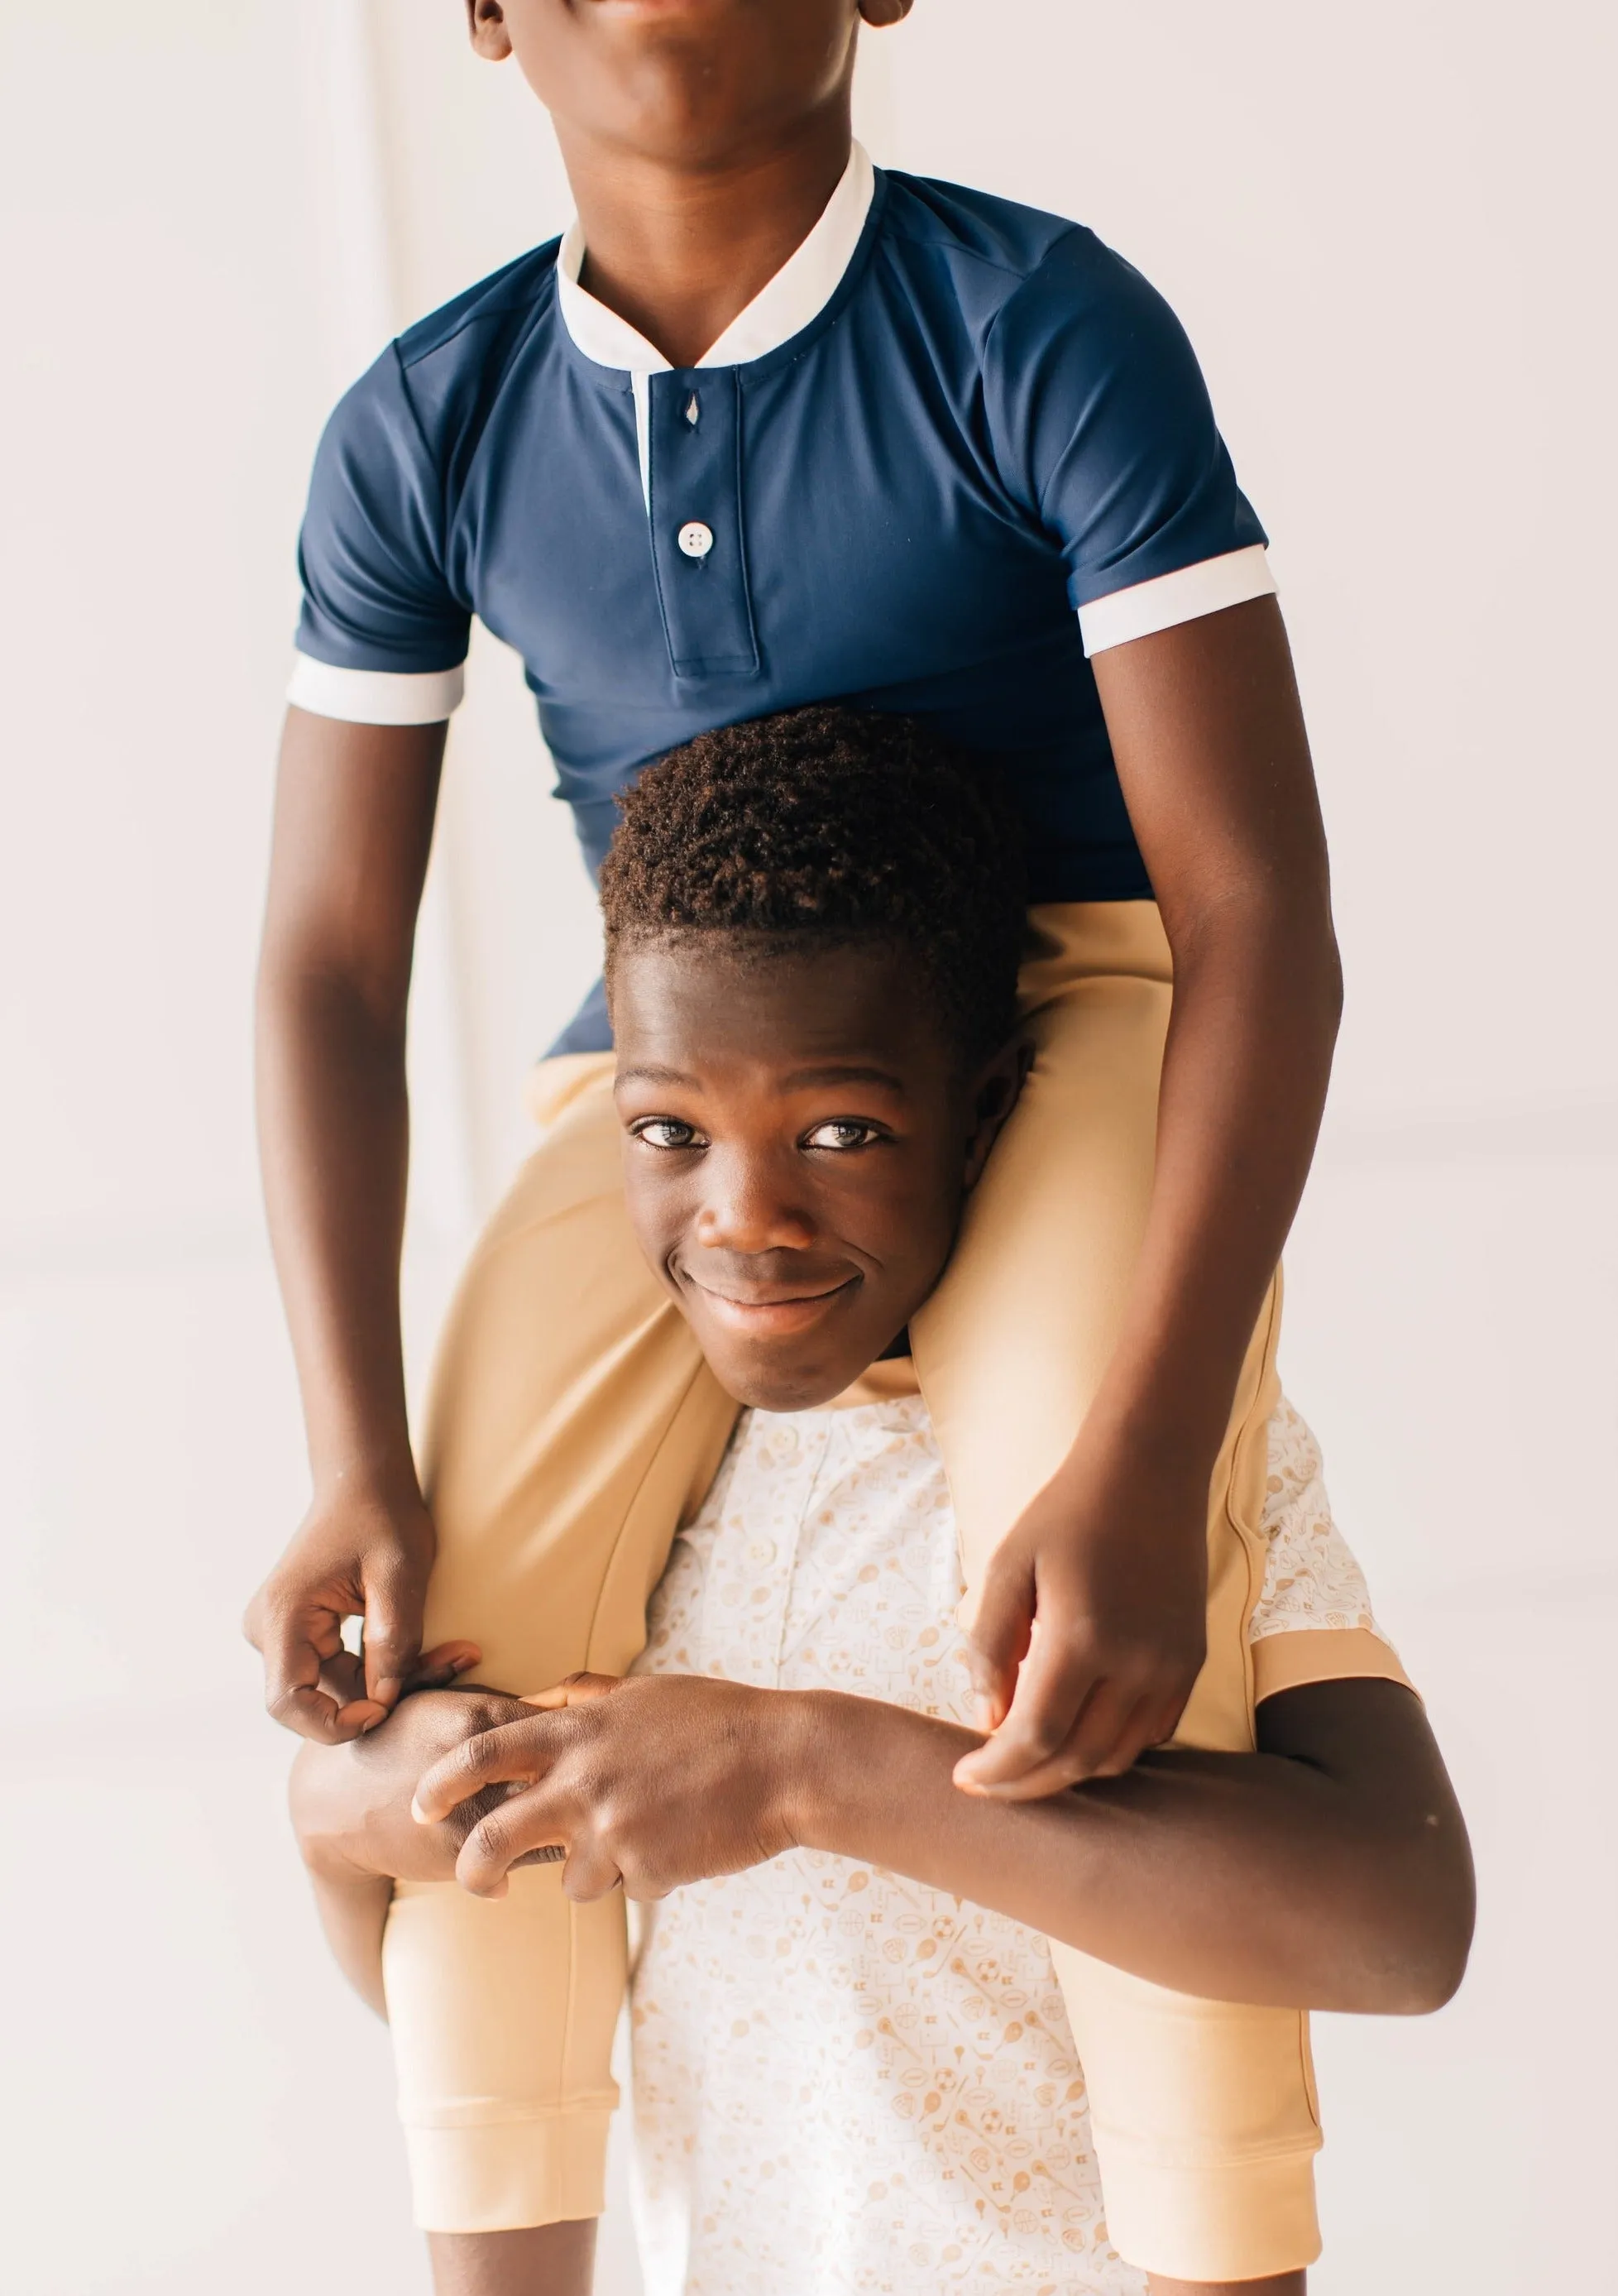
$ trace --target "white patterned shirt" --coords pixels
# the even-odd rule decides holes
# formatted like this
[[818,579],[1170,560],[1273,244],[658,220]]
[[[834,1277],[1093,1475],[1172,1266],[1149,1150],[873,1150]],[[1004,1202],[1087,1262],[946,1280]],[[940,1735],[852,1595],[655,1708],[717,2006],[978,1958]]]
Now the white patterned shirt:
[[[648,2296],[934,2296],[955,2288],[1045,2296],[1143,2296],[1147,2281],[1108,2243],[1083,2081],[1046,1939],[1017,1921],[839,1855],[795,1850],[749,1871],[684,1888],[638,1914],[632,2002],[636,2199]],[[909,1394],[884,1402],[783,1414],[745,1413],[700,1514],[678,1540],[651,1606],[649,1643],[635,1671],[704,1674],[764,1686],[847,1692],[967,1724],[974,1709],[957,1611],[963,1591],[952,1508],[925,1403]],[[1359,1628],[1379,1637],[1361,1572],[1331,1517],[1313,1436],[1286,1402],[1271,1422],[1265,1578],[1251,1635]]]

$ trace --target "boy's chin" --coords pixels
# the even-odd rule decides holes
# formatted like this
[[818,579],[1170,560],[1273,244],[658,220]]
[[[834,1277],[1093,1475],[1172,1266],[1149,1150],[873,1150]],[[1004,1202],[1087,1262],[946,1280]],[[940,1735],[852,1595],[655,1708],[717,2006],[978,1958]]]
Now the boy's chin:
[[814,1409],[829,1402],[858,1379],[867,1365],[863,1360],[856,1364],[761,1362],[757,1360],[714,1362],[710,1364],[724,1390],[743,1406],[775,1414]]

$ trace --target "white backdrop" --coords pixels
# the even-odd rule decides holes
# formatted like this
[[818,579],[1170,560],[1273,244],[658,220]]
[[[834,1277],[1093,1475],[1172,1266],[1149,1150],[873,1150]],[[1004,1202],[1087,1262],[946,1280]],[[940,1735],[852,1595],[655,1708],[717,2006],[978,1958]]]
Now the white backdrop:
[[[277,1810],[287,1747],[259,1718],[237,1612],[301,1509],[305,1469],[252,1171],[247,1021],[301,491],[324,409],[393,328],[566,222],[569,204],[546,124],[516,78],[464,53],[457,0],[151,0],[44,9],[0,10],[0,166],[5,229],[4,816],[0,865],[0,1464],[7,1660],[0,1674],[5,1980],[0,2296],[271,2296],[315,2267],[336,2285],[419,2292],[380,2037],[324,1968]],[[920,0],[911,25],[868,42],[861,119],[877,159],[984,184],[1089,220],[1164,287],[1198,343],[1243,480],[1271,529],[1335,847],[1350,1007],[1326,1142],[1291,1255],[1287,1382],[1324,1435],[1337,1502],[1452,1754],[1480,1850],[1483,1915],[1469,1986],[1437,2021],[1409,2027],[1322,2020],[1328,2296],[1514,2296],[1610,2275],[1612,1803],[1598,1689],[1618,1621],[1614,1532],[1618,1035],[1611,1022],[1614,751],[1605,690],[1613,610],[1612,20],[1591,0],[1522,9],[1375,0],[1357,12]],[[521,1147],[520,1077],[592,972],[592,907],[511,660],[483,645],[454,738],[414,1017],[418,1140],[407,1280],[417,1372],[455,1259]],[[634,2286],[617,2228],[602,2296]]]

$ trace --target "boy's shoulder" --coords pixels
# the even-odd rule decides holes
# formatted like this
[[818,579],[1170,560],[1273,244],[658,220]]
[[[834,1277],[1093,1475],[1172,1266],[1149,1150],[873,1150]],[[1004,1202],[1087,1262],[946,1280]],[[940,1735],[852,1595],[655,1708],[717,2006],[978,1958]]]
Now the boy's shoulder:
[[473,363],[484,363],[504,339],[517,339],[553,298],[555,268],[561,240],[555,238],[520,256],[464,291],[401,332],[395,346],[399,363],[406,371],[459,354]]
[[1087,226],[1072,219],[969,186],[887,170],[885,229],[893,243],[945,264],[959,291],[1004,302],[1037,280],[1058,301],[1086,300],[1144,283],[1138,274]]
[[887,201],[884,225],[895,238],[974,259],[1019,279],[1031,275],[1061,240],[1084,229],[1074,220],[967,185],[885,168]]
[[560,240],[553,239],[513,259],[401,332],[345,394],[332,420],[339,430],[366,430],[380,422],[390,435],[413,436],[437,455],[458,438],[473,437],[519,356],[555,308],[555,271]]
[[[1118,344],[1173,319],[1154,286],[1083,223],[961,184],[942,184],[933,177],[888,172],[884,226],[895,256],[914,255],[919,275],[943,267],[951,289],[981,343],[1015,305],[1017,348],[1024,355],[1058,334],[1083,344],[1091,357],[1105,361]],[[927,294],[924,278],[918,278],[918,292]]]

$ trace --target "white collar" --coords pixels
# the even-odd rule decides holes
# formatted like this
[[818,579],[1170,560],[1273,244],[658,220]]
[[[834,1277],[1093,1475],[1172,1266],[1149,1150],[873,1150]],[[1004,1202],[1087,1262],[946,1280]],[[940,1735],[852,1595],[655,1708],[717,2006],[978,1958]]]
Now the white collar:
[[[873,166],[862,146],[855,141],[844,174],[815,225],[789,259],[734,319],[696,365],[705,368],[736,365],[761,358],[802,331],[825,307],[843,278],[864,228],[875,188]],[[578,284],[585,252],[581,228],[576,219],[562,241],[557,264],[560,312],[576,348],[596,364],[637,375],[670,371],[670,362],[632,326]]]

